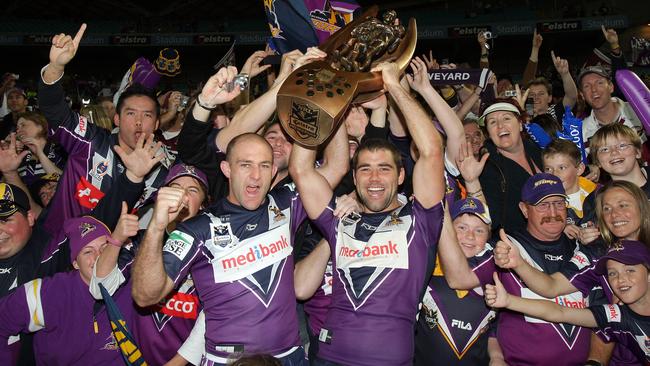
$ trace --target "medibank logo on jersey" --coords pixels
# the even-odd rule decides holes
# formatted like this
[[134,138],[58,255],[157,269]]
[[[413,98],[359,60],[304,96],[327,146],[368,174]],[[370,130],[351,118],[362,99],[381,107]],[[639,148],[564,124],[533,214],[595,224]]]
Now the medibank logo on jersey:
[[359,249],[355,249],[345,246],[341,246],[338,253],[339,257],[354,257],[359,258],[363,257],[367,258],[374,257],[390,255],[398,255],[399,253],[396,243],[390,241],[386,244],[382,245],[372,245],[366,246],[363,250]]
[[257,261],[261,261],[268,257],[280,252],[284,249],[289,248],[289,243],[287,239],[284,235],[280,235],[280,240],[267,244],[258,244],[250,247],[247,253],[227,258],[221,258],[222,268],[225,270],[247,265]]
[[588,307],[586,299],[582,298],[583,299],[577,299],[576,297],[566,296],[559,296],[554,299],[555,302],[561,306],[572,308],[581,309],[587,308]]

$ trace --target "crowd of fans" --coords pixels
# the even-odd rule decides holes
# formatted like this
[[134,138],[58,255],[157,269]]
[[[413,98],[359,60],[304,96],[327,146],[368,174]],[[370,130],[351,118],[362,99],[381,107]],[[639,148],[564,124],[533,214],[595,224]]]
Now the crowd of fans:
[[[31,105],[15,74],[5,73],[0,88],[0,141],[0,364],[16,364],[251,365],[593,365],[650,363],[650,292],[650,193],[647,140],[641,119],[621,95],[613,75],[626,67],[615,30],[602,28],[610,49],[611,64],[578,68],[543,47],[542,35],[533,34],[530,58],[519,83],[490,73],[475,84],[433,85],[429,74],[472,68],[436,60],[432,53],[413,58],[405,74],[393,63],[380,63],[373,68],[383,79],[383,94],[368,102],[351,105],[326,145],[311,150],[288,138],[276,114],[277,94],[292,71],[328,56],[316,48],[285,53],[278,70],[262,63],[271,51],[255,51],[240,70],[233,66],[222,67],[203,83],[199,93],[187,99],[179,90],[151,90],[139,84],[130,85],[116,99],[100,96],[78,111],[70,107],[61,80],[78,51],[86,26],[75,35],[54,35],[47,65],[39,71],[38,105]],[[232,82],[238,75],[266,79],[267,90],[254,99]],[[557,78],[555,85],[536,70],[540,58],[550,54]],[[489,48],[485,35],[480,33],[478,67],[490,69]]]

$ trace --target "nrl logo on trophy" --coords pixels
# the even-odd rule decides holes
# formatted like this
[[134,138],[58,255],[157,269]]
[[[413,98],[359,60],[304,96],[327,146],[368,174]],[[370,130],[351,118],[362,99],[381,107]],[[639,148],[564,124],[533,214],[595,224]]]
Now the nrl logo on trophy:
[[294,100],[292,104],[290,119],[288,125],[293,130],[303,139],[312,138],[318,138],[318,122],[319,108],[313,108],[309,105],[305,103],[300,103]]
[[327,54],[326,59],[307,64],[295,70],[283,83],[278,94],[277,106],[279,119],[286,132],[299,144],[309,147],[315,147],[324,143],[337,128],[350,104],[359,104],[373,99],[382,94],[383,82],[380,73],[369,71],[380,62],[395,62],[403,73],[414,54],[417,38],[416,20],[410,18],[407,30],[397,21],[397,14],[393,11],[386,11],[379,20],[377,6],[373,6],[360,17],[333,34],[329,39],[318,47]]

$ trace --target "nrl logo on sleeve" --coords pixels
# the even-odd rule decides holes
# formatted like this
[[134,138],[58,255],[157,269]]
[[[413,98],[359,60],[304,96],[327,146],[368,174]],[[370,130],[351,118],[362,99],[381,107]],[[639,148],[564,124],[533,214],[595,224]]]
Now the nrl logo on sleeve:
[[163,251],[171,253],[175,256],[180,260],[184,260],[184,259],[190,251],[192,245],[194,240],[193,237],[185,233],[178,231],[174,231],[169,237],[164,246]]

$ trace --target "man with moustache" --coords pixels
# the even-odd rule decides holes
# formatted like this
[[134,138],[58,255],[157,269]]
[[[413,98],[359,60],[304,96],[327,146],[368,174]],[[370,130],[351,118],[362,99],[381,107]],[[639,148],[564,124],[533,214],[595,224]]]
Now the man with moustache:
[[[500,235],[501,241],[508,241],[518,248],[523,258],[536,268],[547,273],[574,271],[574,273],[590,264],[590,260],[584,253],[583,248],[568,238],[563,232],[566,223],[567,207],[567,198],[561,180],[552,174],[540,173],[532,176],[527,180],[522,190],[519,207],[528,222],[526,228],[506,233],[502,229]],[[499,316],[497,328],[497,338],[507,364],[541,364],[584,365],[588,355],[591,332],[587,329],[571,325],[551,323],[512,312],[505,311]],[[451,287],[457,289],[469,289],[492,282],[492,273],[498,270],[492,257],[488,259],[471,270],[457,242],[441,240],[439,252],[445,275]],[[510,292],[526,298],[542,298],[535,293],[512,271],[498,271],[501,280]],[[550,299],[564,306],[583,308],[587,306],[587,299],[579,292]],[[541,344],[545,347],[530,347]]]

